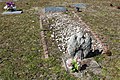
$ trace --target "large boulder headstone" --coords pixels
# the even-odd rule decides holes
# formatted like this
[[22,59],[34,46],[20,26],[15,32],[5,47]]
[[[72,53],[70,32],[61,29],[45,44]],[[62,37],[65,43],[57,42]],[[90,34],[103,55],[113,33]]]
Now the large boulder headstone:
[[85,76],[84,78],[83,80],[86,79],[88,79],[88,77],[86,77],[88,74],[89,76],[89,80],[91,77],[91,75],[87,72],[90,72],[97,75],[101,74],[101,68],[99,64],[92,58],[86,58],[89,54],[91,52],[92,48],[91,45],[92,47],[92,38],[90,34],[82,31],[79,32],[71,36],[67,43],[67,53],[68,53],[70,57],[66,59],[66,70],[67,68],[70,72],[72,72],[70,71],[74,69],[73,62],[73,61],[77,61],[76,62],[75,66],[76,65],[80,68],[76,69],[79,71],[75,72],[70,73],[76,76],[76,77],[83,78],[83,76]]
[[67,47],[67,51],[69,55],[73,58],[79,57],[81,60],[85,58],[90,51],[91,50],[92,40],[89,34],[81,31],[81,32],[75,34],[71,36],[69,40],[68,39]]

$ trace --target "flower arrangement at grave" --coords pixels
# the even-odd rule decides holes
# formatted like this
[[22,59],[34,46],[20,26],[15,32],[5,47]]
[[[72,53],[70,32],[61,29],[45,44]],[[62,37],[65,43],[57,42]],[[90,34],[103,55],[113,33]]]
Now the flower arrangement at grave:
[[6,5],[4,6],[4,10],[9,11],[16,11],[16,6],[14,2],[6,2]]

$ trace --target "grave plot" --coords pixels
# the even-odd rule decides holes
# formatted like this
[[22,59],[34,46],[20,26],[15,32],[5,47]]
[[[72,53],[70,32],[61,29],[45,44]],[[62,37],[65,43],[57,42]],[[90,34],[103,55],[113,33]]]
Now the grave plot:
[[[45,28],[50,30],[51,32],[51,38],[55,41],[57,42],[58,48],[61,52],[61,56],[59,57],[62,57],[63,63],[66,70],[77,77],[83,78],[81,77],[87,74],[89,77],[88,77],[90,80],[90,75],[89,72],[94,74],[96,75],[100,75],[101,73],[101,68],[99,64],[91,57],[93,57],[97,55],[102,54],[102,51],[105,51],[104,46],[95,35],[91,30],[87,27],[86,26],[81,20],[75,19],[77,18],[75,13],[72,13],[71,17],[69,14],[59,12],[56,12],[52,13],[45,13],[44,17],[43,15],[42,18],[42,24],[49,24],[46,26],[42,26]],[[71,71],[67,65],[67,60],[69,60],[72,56],[72,59],[76,59],[76,55],[78,51],[79,53],[77,54],[84,54],[84,56],[82,57],[80,57],[81,63],[82,64],[79,70],[74,72],[71,72]],[[82,45],[82,42],[84,42],[85,50],[83,50],[83,53],[79,52],[80,44],[79,46],[80,42]],[[70,54],[73,53],[73,55]]]
[[87,27],[81,22],[80,24],[80,22],[75,20],[74,18],[69,16],[69,15],[62,13],[46,13],[45,18],[43,20],[43,24],[47,23],[51,20],[52,23],[53,21],[53,24],[51,24],[48,26],[50,30],[51,28],[53,32],[52,31],[51,37],[53,37],[54,41],[55,39],[57,43],[58,41],[58,47],[61,52],[62,50],[64,54],[65,52],[65,51],[68,39],[74,34],[79,32],[81,31],[85,31],[86,33],[86,31],[91,34],[92,40],[92,44],[95,44],[92,46],[96,46],[94,47],[95,49],[93,50],[99,49],[100,51],[103,50],[104,47],[103,46],[99,41],[96,40],[98,39],[95,39],[94,35],[92,35]]
[[16,7],[15,3],[11,1],[12,2],[8,1],[10,2],[6,2],[6,4],[3,9],[4,9],[4,12],[1,14],[4,15],[16,14],[20,14],[24,12],[22,10],[18,10]]

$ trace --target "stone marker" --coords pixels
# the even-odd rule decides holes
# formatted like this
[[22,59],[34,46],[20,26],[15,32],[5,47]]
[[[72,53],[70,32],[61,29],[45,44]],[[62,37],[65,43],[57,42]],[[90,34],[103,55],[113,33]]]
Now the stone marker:
[[67,9],[64,7],[47,7],[43,9],[43,13],[44,11],[45,13],[48,12],[65,12]]
[[87,33],[85,33],[81,31],[81,32],[75,34],[71,36],[69,40],[68,41],[67,46],[67,50],[68,54],[70,54],[72,58],[78,57],[78,54],[81,60],[85,58],[90,51],[91,50],[92,40],[89,34]]
[[84,8],[86,8],[86,4],[82,3],[77,3],[79,4],[73,4],[72,7]]
[[75,8],[77,12],[81,12],[81,9],[85,9],[86,8],[86,4],[82,3],[77,3],[79,4],[74,4],[70,6]]
[[3,2],[3,0],[0,0],[0,2]]
[[22,11],[6,11],[2,13],[2,15],[6,15],[15,14],[20,14],[24,12]]
[[[8,0],[0,0],[0,2],[6,2]],[[15,1],[21,1],[19,0],[12,0]]]

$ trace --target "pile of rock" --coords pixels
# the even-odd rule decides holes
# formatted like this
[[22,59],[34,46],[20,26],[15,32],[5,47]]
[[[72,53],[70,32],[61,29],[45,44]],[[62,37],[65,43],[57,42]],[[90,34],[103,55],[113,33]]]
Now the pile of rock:
[[80,32],[78,33],[77,33],[71,36],[69,40],[68,39],[67,47],[67,51],[70,56],[71,54],[71,57],[75,58],[73,57],[78,57],[79,56],[81,60],[85,58],[90,51],[91,49],[92,44],[92,40],[89,34],[84,32]]

